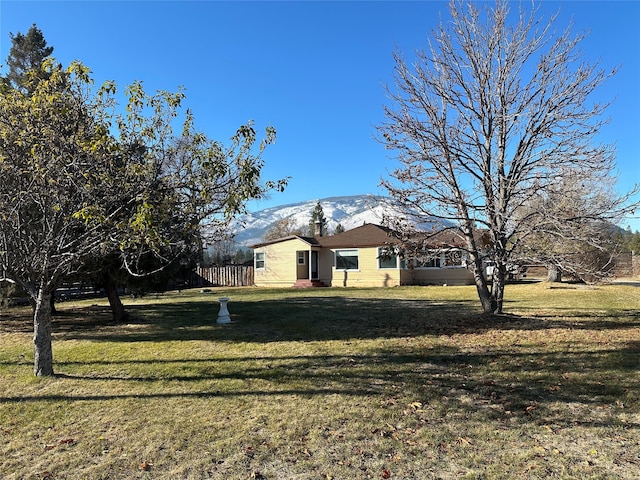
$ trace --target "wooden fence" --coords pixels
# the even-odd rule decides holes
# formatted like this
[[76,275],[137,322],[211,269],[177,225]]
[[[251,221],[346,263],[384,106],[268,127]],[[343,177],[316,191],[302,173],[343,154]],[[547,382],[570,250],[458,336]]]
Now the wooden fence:
[[640,277],[640,252],[622,252],[617,255],[614,262],[614,276],[619,277]]
[[191,280],[191,286],[195,287],[218,286],[254,286],[254,267],[242,265],[230,265],[228,266],[199,267],[193,272]]

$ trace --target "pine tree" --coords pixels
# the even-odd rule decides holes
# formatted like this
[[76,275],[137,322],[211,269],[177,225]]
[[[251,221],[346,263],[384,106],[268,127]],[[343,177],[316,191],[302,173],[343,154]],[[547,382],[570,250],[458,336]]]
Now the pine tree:
[[319,227],[320,231],[320,237],[324,234],[326,228],[327,220],[325,216],[321,205],[318,200],[312,212],[309,224],[309,236],[314,237],[317,233],[316,228]]
[[[53,53],[54,48],[48,45],[41,30],[34,23],[30,28],[26,35],[19,33],[15,34],[10,34],[12,45],[7,58],[7,64],[9,68],[9,72],[3,80],[10,86],[17,89],[25,89],[29,92],[32,92],[37,84],[37,81],[48,78],[49,74],[46,70],[41,68],[43,61]],[[29,72],[36,75],[35,82],[32,83],[29,78]]]

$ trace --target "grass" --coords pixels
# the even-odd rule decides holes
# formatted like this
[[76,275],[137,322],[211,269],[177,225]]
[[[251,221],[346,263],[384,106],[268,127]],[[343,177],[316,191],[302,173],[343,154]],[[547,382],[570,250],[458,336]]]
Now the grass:
[[[0,479],[358,479],[559,478],[636,479],[640,470],[640,288],[629,285],[551,288],[544,284],[508,285],[505,316],[491,317],[480,314],[474,287],[405,287],[390,289],[316,289],[312,290],[216,289],[207,294],[195,289],[127,302],[133,319],[126,325],[111,324],[106,302],[95,300],[60,304],[54,335],[55,378],[32,377],[31,321],[28,308],[0,311]],[[231,325],[216,325],[217,297],[230,296]]]

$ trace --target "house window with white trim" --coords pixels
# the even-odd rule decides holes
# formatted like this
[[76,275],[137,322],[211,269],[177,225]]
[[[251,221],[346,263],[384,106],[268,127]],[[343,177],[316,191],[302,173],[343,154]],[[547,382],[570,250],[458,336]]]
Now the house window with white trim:
[[359,270],[359,251],[356,249],[345,249],[343,250],[335,250],[335,268],[338,270]]
[[445,250],[430,250],[413,258],[413,264],[415,269],[443,268],[462,268],[467,266],[468,262],[468,254],[464,250],[456,249],[449,249]]
[[395,269],[399,268],[403,269],[406,268],[406,264],[405,260],[399,257],[397,251],[388,249],[390,248],[380,247],[378,250],[378,269]]
[[445,252],[443,256],[443,267],[448,268],[455,268],[466,267],[468,262],[468,255],[465,251],[457,249],[452,249]]
[[298,251],[297,254],[297,261],[298,265],[305,265],[306,263],[305,252],[303,251]]
[[439,253],[431,252],[427,252],[423,254],[415,256],[412,260],[413,260],[413,265],[415,269],[440,268],[440,261],[441,259]]
[[265,253],[263,252],[255,252],[254,257],[254,264],[256,269],[264,269],[265,267]]

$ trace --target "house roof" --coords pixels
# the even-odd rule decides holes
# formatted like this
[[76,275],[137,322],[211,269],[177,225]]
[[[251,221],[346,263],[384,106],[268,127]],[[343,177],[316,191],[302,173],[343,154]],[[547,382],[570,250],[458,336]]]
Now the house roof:
[[296,235],[290,235],[290,236],[278,238],[276,239],[248,246],[249,248],[254,249],[259,248],[265,246],[297,239],[302,241],[310,245],[319,245],[316,239],[311,237],[307,237]]
[[[254,249],[265,246],[296,239],[300,240],[311,246],[327,248],[347,248],[370,247],[379,247],[387,245],[401,244],[401,240],[393,236],[393,230],[387,227],[375,224],[365,224],[361,226],[335,235],[323,237],[307,237],[294,235],[273,240],[248,247]],[[461,234],[454,230],[444,230],[427,236],[426,243],[434,248],[451,247],[465,247],[465,241]],[[484,232],[476,232],[480,238],[484,237]]]
[[390,244],[398,244],[399,240],[391,236],[392,230],[386,227],[374,224],[365,224],[361,226],[335,235],[324,237],[316,237],[315,239],[321,247],[332,248],[369,247],[373,247],[382,246]]
[[425,240],[428,245],[435,248],[440,247],[464,247],[466,244],[464,237],[457,231],[453,230],[443,230],[437,232],[433,234],[428,235]]
[[293,235],[253,245],[248,248],[254,249],[282,242],[298,239],[312,246],[331,248],[346,248],[383,246],[389,244],[396,244],[400,242],[391,235],[391,229],[375,224],[365,224],[361,226],[335,235],[319,237],[308,237]]

